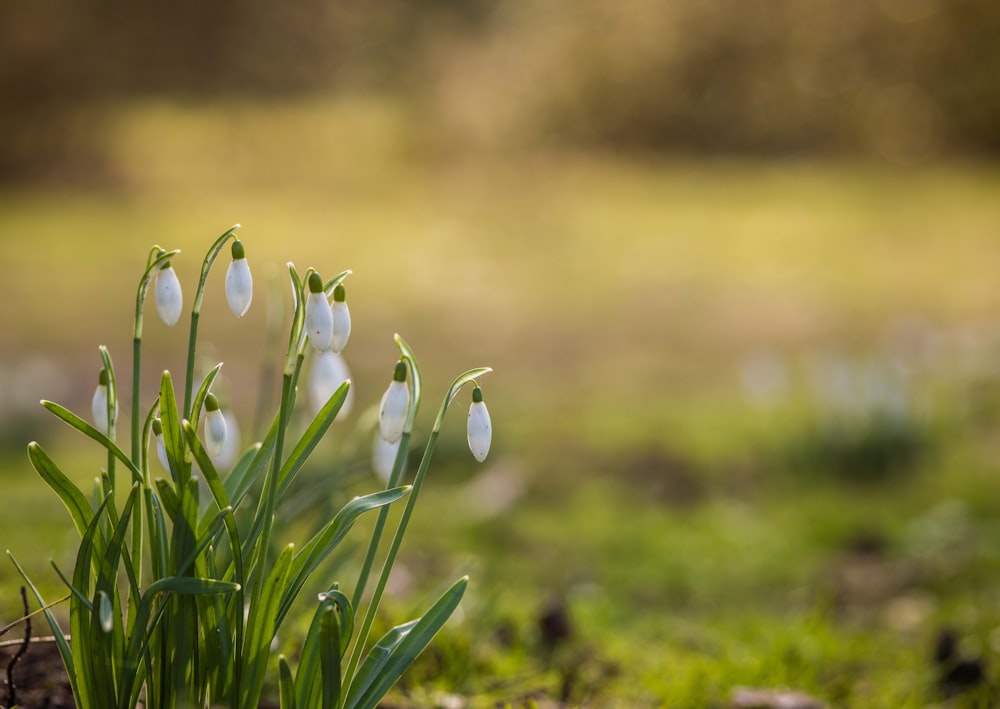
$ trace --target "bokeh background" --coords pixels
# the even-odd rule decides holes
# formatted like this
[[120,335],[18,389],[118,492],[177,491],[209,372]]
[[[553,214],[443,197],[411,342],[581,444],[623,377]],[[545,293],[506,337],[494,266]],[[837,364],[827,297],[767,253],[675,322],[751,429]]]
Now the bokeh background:
[[[354,272],[347,284],[355,328],[346,356],[356,382],[356,409],[318,453],[301,519],[377,484],[366,470],[370,416],[397,358],[391,335],[399,331],[420,356],[429,391],[427,419],[453,375],[478,364],[497,369],[483,383],[496,428],[493,453],[481,468],[464,451],[463,412],[453,412],[394,592],[395,611],[408,613],[454,576],[469,571],[475,580],[463,614],[405,685],[397,701],[454,706],[533,701],[598,706],[726,706],[738,686],[795,686],[837,706],[924,706],[954,689],[930,652],[946,628],[959,639],[959,654],[989,674],[1000,650],[1000,457],[996,432],[1000,422],[1000,169],[1000,6],[978,0],[616,2],[309,0],[293,4],[183,0],[170,4],[44,1],[0,4],[0,460],[4,502],[0,538],[53,595],[60,588],[47,560],[67,561],[73,539],[62,508],[31,470],[23,453],[27,440],[43,440],[83,482],[96,474],[101,455],[41,413],[40,397],[86,411],[105,343],[127,381],[135,288],[152,244],[184,250],[174,263],[190,298],[205,248],[236,221],[258,285],[250,314],[235,322],[222,303],[222,269],[211,277],[202,322],[204,362],[225,361],[221,386],[248,443],[278,385],[274,359],[287,310],[284,264]],[[160,369],[181,370],[187,329],[163,327],[148,307],[143,389],[151,397]],[[17,576],[0,565],[0,614],[18,614]]]

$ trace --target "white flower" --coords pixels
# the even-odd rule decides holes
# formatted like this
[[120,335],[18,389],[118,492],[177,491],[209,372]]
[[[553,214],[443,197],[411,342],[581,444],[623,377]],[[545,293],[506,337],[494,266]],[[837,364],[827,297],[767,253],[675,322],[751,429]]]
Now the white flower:
[[351,317],[345,298],[345,290],[343,284],[338,284],[334,291],[333,302],[331,306],[332,318],[332,338],[330,347],[334,352],[339,352],[346,346],[351,330]]
[[473,400],[470,406],[467,423],[467,436],[470,449],[477,461],[483,462],[487,456],[490,448],[492,433],[490,415],[483,400],[481,388],[477,386],[473,390]]
[[375,432],[372,456],[372,465],[374,471],[383,484],[388,484],[390,480],[391,474],[401,441],[399,439],[394,443],[387,442],[382,436],[380,432]]
[[395,443],[401,439],[409,406],[409,390],[406,384],[406,364],[401,360],[395,365],[394,377],[381,400],[379,417],[380,433],[383,439],[390,443]]
[[163,322],[169,326],[175,325],[180,317],[183,306],[183,296],[179,280],[172,267],[168,263],[161,268],[157,275],[155,290],[155,298],[157,311]]
[[[308,392],[312,409],[315,415],[326,405],[330,398],[343,383],[351,378],[346,362],[342,356],[331,349],[317,354],[313,361],[308,382]],[[335,420],[340,420],[348,415],[352,407],[354,398],[353,385],[349,390],[346,398]]]
[[305,307],[305,327],[312,345],[316,350],[321,352],[329,349],[333,335],[333,316],[323,288],[322,278],[315,272],[310,275],[308,282],[309,291]]
[[223,415],[226,426],[226,433],[224,446],[218,455],[212,456],[212,460],[217,470],[221,471],[231,469],[237,460],[240,452],[240,434],[237,419],[231,410],[226,410]]
[[108,375],[106,370],[102,368],[99,374],[99,383],[95,390],[92,400],[92,414],[95,426],[101,433],[107,435],[109,430],[108,391]]
[[162,422],[157,418],[152,421],[152,429],[155,441],[157,457],[161,465],[165,470],[169,471],[170,469],[164,441],[162,433]]
[[236,240],[232,245],[232,260],[228,268],[225,281],[225,290],[227,301],[231,310],[236,317],[242,317],[249,309],[252,299],[252,293],[253,285],[251,272],[245,256],[245,252],[242,242]]
[[221,454],[225,446],[227,434],[227,425],[224,415],[221,410],[217,397],[213,394],[209,394],[206,398],[205,405],[205,422],[204,426],[205,442],[205,447],[210,457],[215,458]]

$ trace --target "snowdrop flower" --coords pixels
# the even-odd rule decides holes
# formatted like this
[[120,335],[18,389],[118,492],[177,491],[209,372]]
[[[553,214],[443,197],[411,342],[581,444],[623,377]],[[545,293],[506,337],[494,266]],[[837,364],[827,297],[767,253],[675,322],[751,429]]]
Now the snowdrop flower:
[[152,429],[155,441],[157,457],[161,465],[165,470],[169,471],[170,469],[164,441],[162,433],[162,424],[160,418],[154,418],[152,424]]
[[245,255],[245,251],[241,241],[235,240],[232,245],[232,260],[228,268],[225,281],[225,290],[227,301],[232,312],[238,318],[243,316],[249,309],[252,299],[252,276]]
[[381,400],[379,417],[380,433],[382,438],[389,443],[395,443],[399,441],[402,435],[409,406],[409,389],[406,383],[407,368],[404,361],[400,360],[395,367],[393,379],[383,396]]
[[215,458],[221,454],[225,446],[227,434],[227,426],[225,418],[221,410],[217,397],[213,394],[209,394],[205,401],[205,423],[204,427],[205,441],[205,447],[210,457]]
[[491,442],[492,434],[491,422],[489,414],[483,399],[481,388],[477,385],[473,390],[472,398],[467,421],[467,435],[469,447],[475,458],[478,462],[483,462],[488,454]]
[[375,432],[372,456],[372,463],[373,469],[379,479],[384,484],[388,484],[390,480],[391,474],[401,441],[398,440],[394,443],[387,442],[382,436],[380,432]]
[[351,322],[350,313],[345,298],[345,287],[339,283],[334,290],[333,301],[331,306],[332,318],[332,339],[330,347],[334,352],[339,352],[346,346],[351,330]]
[[[318,413],[340,386],[351,378],[346,362],[340,354],[330,349],[317,354],[313,361],[309,376],[308,389],[310,404],[314,414]],[[348,415],[352,407],[354,396],[353,385],[349,390],[346,398],[335,420],[340,420]]]
[[109,380],[107,370],[102,368],[99,374],[99,383],[95,390],[92,400],[92,414],[95,426],[101,433],[107,435],[109,430],[108,391],[108,386]]
[[230,470],[237,460],[241,451],[240,448],[240,433],[237,419],[231,410],[226,410],[223,415],[226,426],[226,434],[224,446],[218,455],[211,457],[217,471]]
[[183,296],[179,280],[172,266],[168,262],[158,271],[155,288],[155,298],[157,311],[163,322],[169,326],[175,325],[180,317],[183,306]]
[[330,349],[333,333],[333,316],[323,288],[323,282],[319,274],[315,272],[309,275],[308,283],[309,293],[305,307],[305,326],[311,345],[320,352]]

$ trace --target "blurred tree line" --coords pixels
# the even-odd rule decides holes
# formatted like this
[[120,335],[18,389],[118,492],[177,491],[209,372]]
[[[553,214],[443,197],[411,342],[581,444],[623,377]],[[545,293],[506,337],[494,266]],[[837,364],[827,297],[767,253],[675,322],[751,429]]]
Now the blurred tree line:
[[197,101],[231,97],[274,100],[307,94],[353,91],[389,93],[414,110],[414,126],[432,146],[501,149],[545,144],[702,154],[861,154],[908,162],[953,155],[997,158],[1000,150],[1000,3],[977,0],[634,0],[520,0],[511,3],[492,0],[300,0],[290,3],[237,0],[176,0],[170,3],[136,3],[123,0],[37,0],[0,3],[0,180],[72,178],[98,167],[106,141],[105,116],[124,100],[151,97]]

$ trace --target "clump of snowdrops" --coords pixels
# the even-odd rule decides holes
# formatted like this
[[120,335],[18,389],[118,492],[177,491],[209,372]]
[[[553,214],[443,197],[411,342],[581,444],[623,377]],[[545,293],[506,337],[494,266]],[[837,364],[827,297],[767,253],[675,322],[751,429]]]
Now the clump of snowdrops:
[[[304,545],[273,549],[272,531],[282,498],[347,401],[350,390],[338,353],[348,342],[351,324],[344,283],[349,270],[325,280],[312,268],[301,275],[288,264],[294,302],[278,407],[266,436],[240,455],[224,477],[216,466],[232,433],[213,388],[221,363],[196,382],[194,370],[201,307],[211,267],[230,240],[232,259],[225,278],[225,296],[235,317],[245,315],[252,301],[252,276],[235,226],[222,233],[207,252],[193,301],[185,375],[179,393],[169,370],[162,373],[154,401],[140,401],[143,309],[151,285],[158,314],[167,325],[176,325],[184,308],[181,284],[171,264],[180,251],[152,248],[137,289],[133,334],[129,454],[119,445],[118,424],[122,398],[109,350],[100,347],[101,364],[90,422],[54,402],[41,402],[48,411],[98,444],[107,457],[90,497],[77,487],[35,441],[27,449],[32,466],[63,501],[81,538],[73,570],[56,570],[68,588],[69,634],[65,635],[47,603],[11,556],[42,608],[55,636],[79,708],[228,706],[249,709],[259,706],[267,672],[277,669],[281,708],[374,708],[452,615],[464,593],[468,578],[459,579],[422,616],[394,628],[373,643],[368,637],[451,401],[466,384],[474,385],[468,417],[468,440],[475,458],[484,460],[490,445],[491,425],[477,380],[491,369],[478,367],[456,377],[446,392],[411,486],[398,486],[422,392],[420,370],[412,350],[396,335],[400,357],[380,405],[376,466],[388,482],[385,489],[351,500]],[[326,591],[295,604],[307,582],[337,548],[360,515],[376,509],[378,514],[354,587],[333,581],[321,585]],[[311,606],[312,617],[294,668],[283,655],[272,661],[272,644],[292,610]],[[319,411],[302,432],[291,430],[303,362],[314,357],[311,387]],[[384,558],[378,552],[388,525],[388,505],[404,505]],[[242,506],[252,513],[233,515]]]

